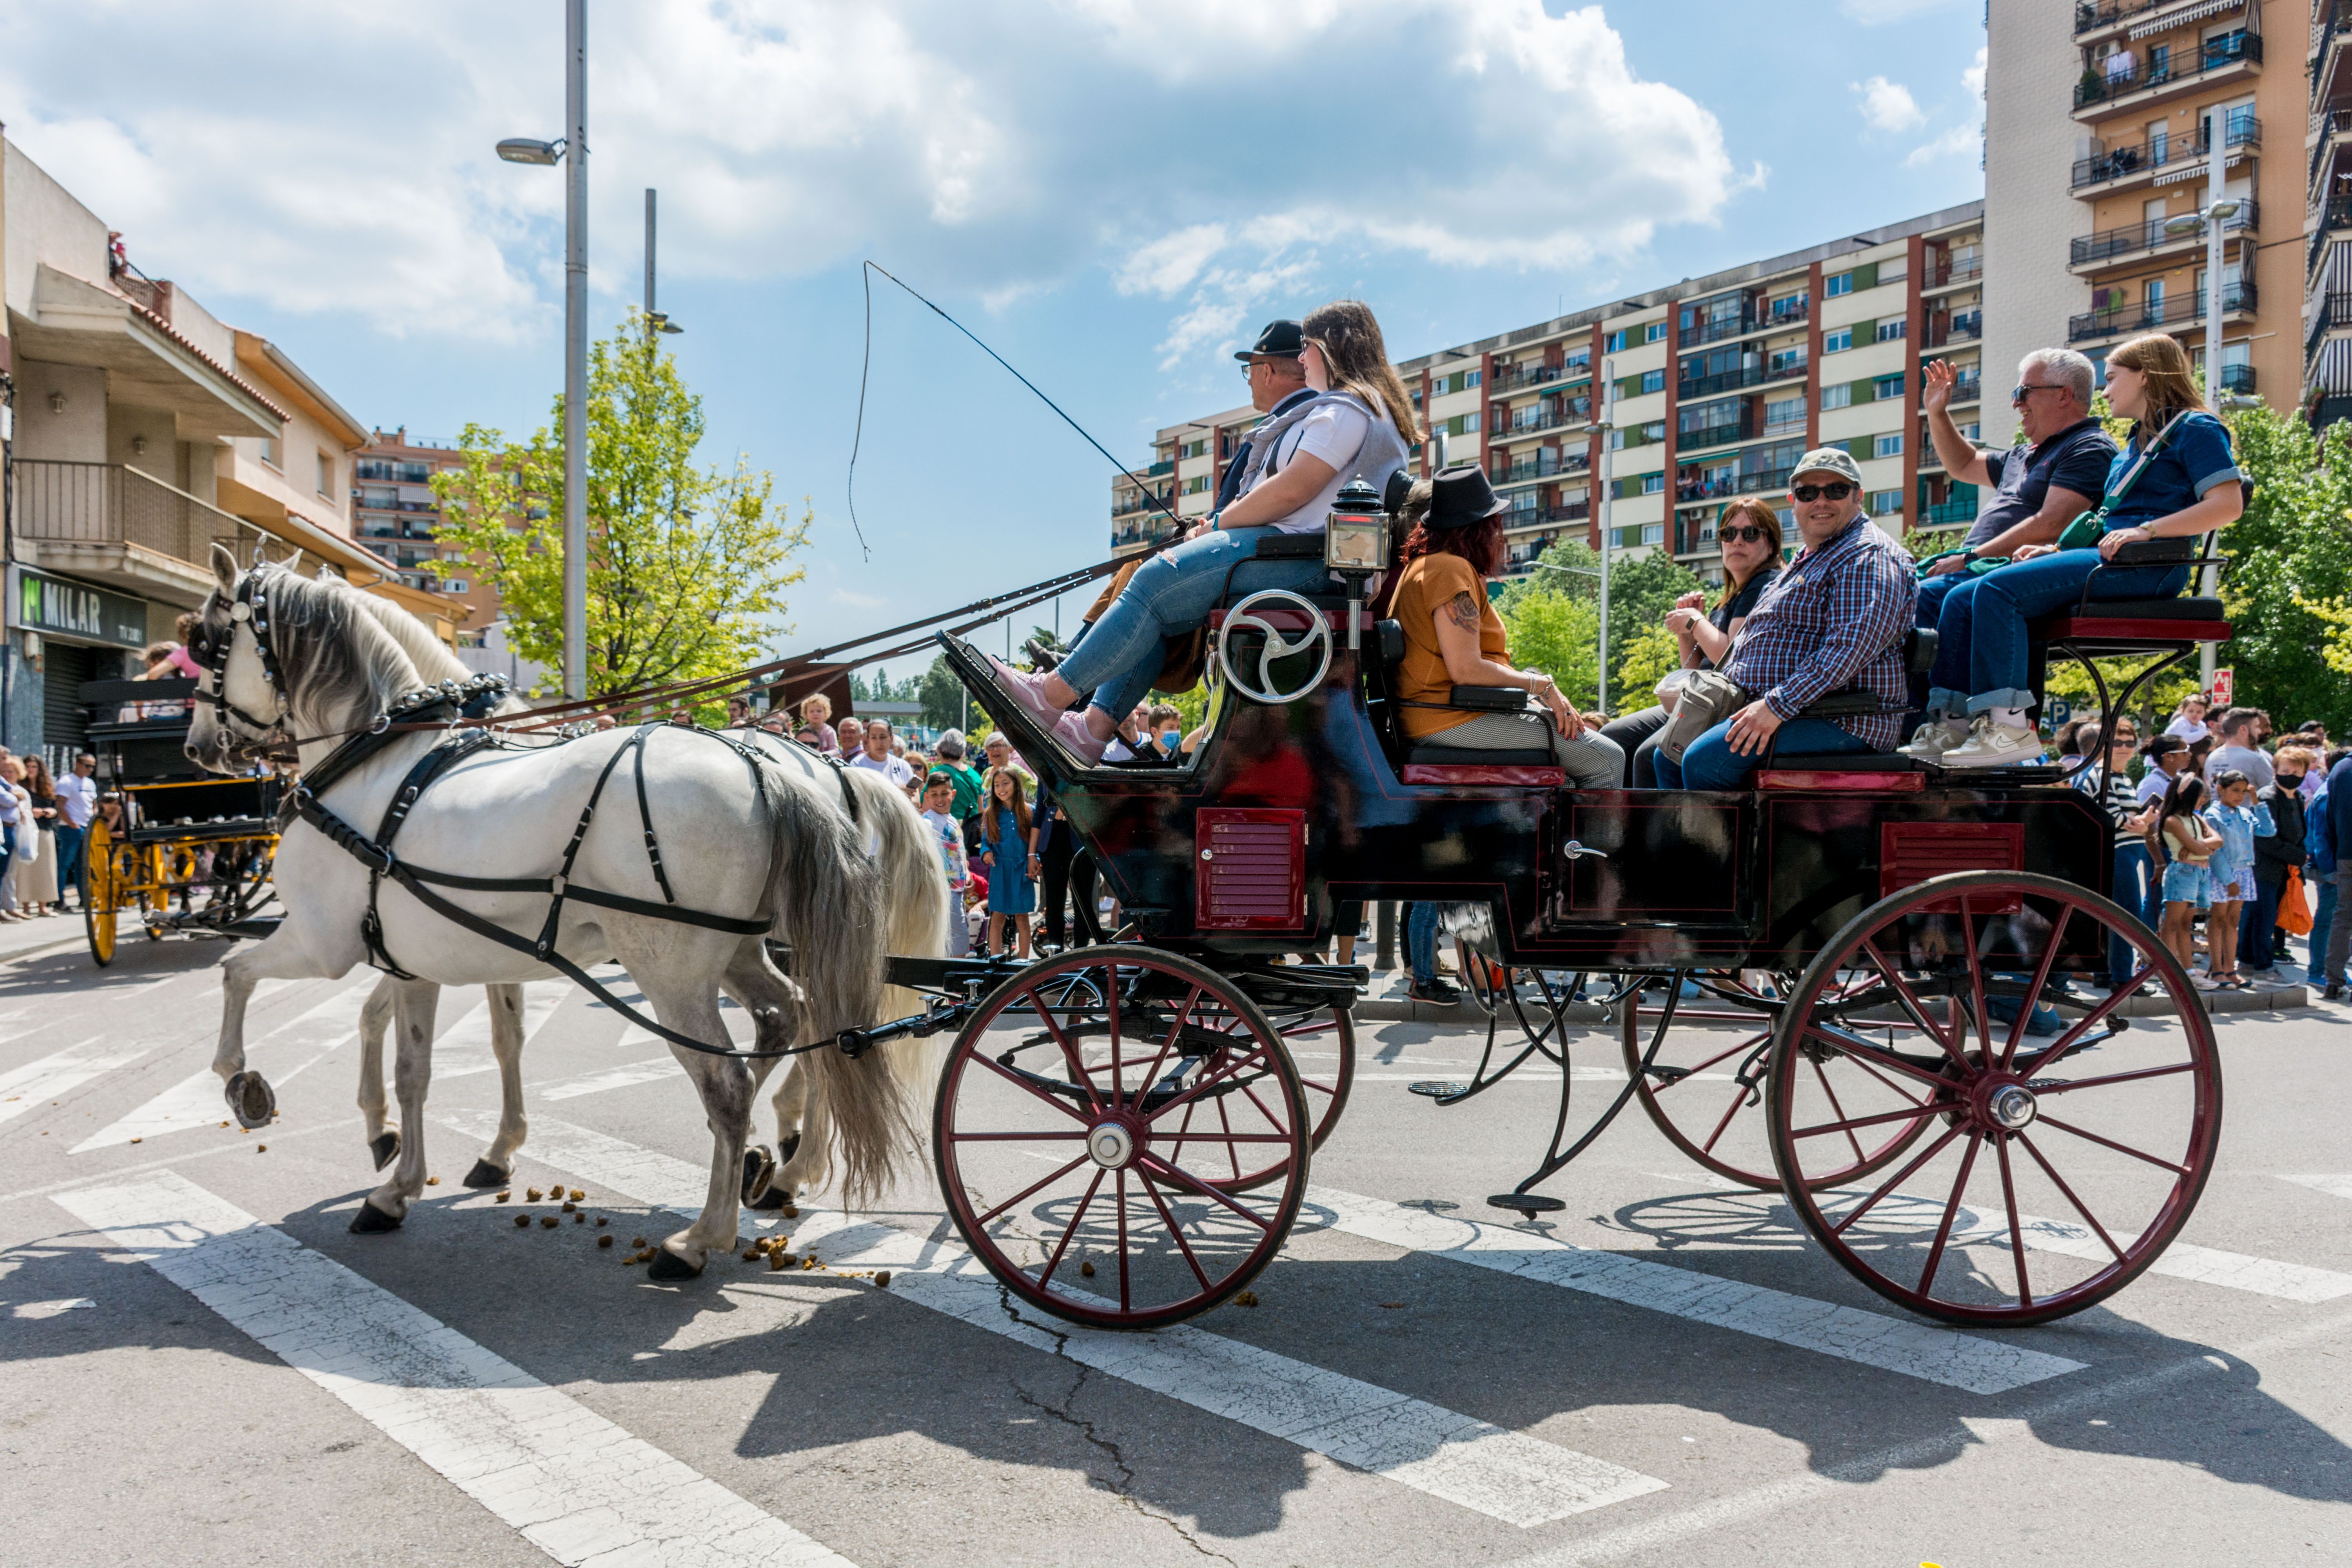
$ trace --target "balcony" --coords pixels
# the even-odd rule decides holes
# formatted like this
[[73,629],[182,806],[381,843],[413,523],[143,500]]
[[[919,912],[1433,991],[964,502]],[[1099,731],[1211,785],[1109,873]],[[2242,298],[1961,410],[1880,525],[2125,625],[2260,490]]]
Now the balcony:
[[1956,407],[1981,402],[1981,374],[1978,373],[1957,376],[1952,388],[1948,407]]
[[2074,89],[2074,117],[2086,119],[2148,105],[2183,92],[2210,86],[2225,73],[2248,74],[2263,60],[2263,38],[2257,34],[2240,32],[2205,41],[2201,47],[2184,50],[2186,61],[2148,64],[2130,56],[2113,69],[2104,64],[2085,73]]
[[1567,383],[1590,379],[1589,363],[1580,363],[1571,365],[1523,364],[1511,367],[1496,374],[1489,384],[1489,396],[1496,396],[1547,386],[1558,388]]
[[2330,237],[2352,227],[2352,195],[2338,195],[2330,197],[2315,216],[2306,253],[2306,281],[2311,280]]
[[1783,468],[1749,473],[1729,473],[1701,479],[1678,481],[1675,487],[1675,500],[1677,506],[1749,495],[1767,494],[1785,489],[1792,473],[1792,468]]
[[2221,390],[2228,394],[2252,394],[2256,387],[2256,370],[2251,363],[2225,363],[2221,368]]
[[1929,264],[1923,272],[1921,286],[1923,291],[1941,289],[1980,279],[1983,274],[1983,255],[1979,252],[1956,258],[1946,256],[1940,264]]
[[1581,449],[1554,457],[1549,450],[1514,461],[1492,463],[1489,468],[1490,482],[1498,485],[1517,484],[1589,471],[1589,454]]
[[1931,318],[1922,348],[1932,349],[1979,341],[1982,335],[1981,309],[1974,310],[1954,313],[1940,325]]
[[1171,474],[1174,470],[1175,461],[1171,458],[1153,462],[1146,471],[1148,477],[1158,477]]
[[1567,406],[1558,413],[1498,426],[1489,431],[1487,439],[1492,443],[1500,444],[1522,440],[1549,432],[1572,427],[1581,429],[1589,426],[1591,417],[1589,397],[1579,397],[1566,400]]
[[[2206,237],[2198,231],[2176,235],[2166,232],[2166,219],[2144,221],[2074,238],[2070,243],[2070,268],[2094,269],[2168,251],[2189,251],[2203,247]],[[2252,232],[2257,228],[2259,203],[2245,200],[2235,213],[2221,221],[2223,233]]]
[[1751,411],[1744,411],[1737,420],[1679,432],[1676,438],[1677,455],[1713,447],[1726,445],[1749,438],[1756,434],[1756,422]]
[[2168,5],[2176,4],[2178,0],[2078,0],[2074,9],[2074,33],[2078,37],[2107,26],[2125,22]]
[[212,587],[209,550],[215,542],[227,547],[241,564],[251,560],[256,547],[273,541],[257,526],[124,465],[16,458],[15,537],[35,564],[72,572],[110,586],[192,605]]
[[[2143,184],[2154,184],[2163,170],[2183,168],[2210,152],[2210,137],[2201,132],[2194,135],[2173,136],[2119,144],[2073,163],[2070,188],[2085,199],[2110,195]],[[2224,154],[2242,149],[2259,149],[2263,142],[2261,122],[2251,110],[2231,110],[2223,121]]]
[[[2116,337],[2137,331],[2166,331],[2204,320],[2205,301],[2202,290],[2166,300],[2152,308],[2147,305],[2117,307],[2071,316],[2068,324],[2069,343]],[[2251,281],[2224,285],[2222,306],[2224,315],[2252,313],[2257,307],[2257,290]]]
[[1591,513],[1591,501],[1583,500],[1548,507],[1515,508],[1504,516],[1503,522],[1507,531],[1517,531],[1528,528],[1589,520]]
[[1783,381],[1803,379],[1808,367],[1801,358],[1795,363],[1775,370],[1768,365],[1747,366],[1739,369],[1677,382],[1677,401],[1748,389]]
[[378,511],[421,512],[437,513],[441,508],[436,501],[378,500],[354,499],[354,505],[358,510]]

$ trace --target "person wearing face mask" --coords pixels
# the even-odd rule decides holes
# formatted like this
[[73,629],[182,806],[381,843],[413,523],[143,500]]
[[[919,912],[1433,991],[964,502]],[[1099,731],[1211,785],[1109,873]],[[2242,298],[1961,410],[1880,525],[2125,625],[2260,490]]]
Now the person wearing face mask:
[[2135,421],[2129,444],[2109,468],[2095,543],[2062,549],[2057,542],[2023,545],[2005,565],[1948,592],[1938,617],[1938,656],[1928,685],[1931,722],[1904,752],[1949,769],[2027,764],[2041,759],[2043,746],[2029,711],[2039,700],[2031,686],[2028,622],[2084,601],[2170,598],[2188,585],[2192,570],[2187,559],[2116,565],[2118,551],[2158,540],[2189,542],[2237,521],[2245,502],[2229,431],[2203,405],[2181,344],[2164,333],[2149,333],[2120,344],[2107,358],[2107,394],[2116,415]]
[[[1685,594],[1665,617],[1665,625],[1676,638],[1681,670],[1712,669],[1727,652],[1751,612],[1781,567],[1782,531],[1777,513],[1760,499],[1746,498],[1727,505],[1716,528],[1724,574],[1722,592],[1711,610],[1701,593]],[[1629,759],[1624,786],[1643,789],[1657,788],[1654,763],[1660,739],[1671,717],[1670,709],[1659,703],[1605,724],[1601,732],[1625,752]]]
[[2242,967],[2252,975],[2272,979],[2278,955],[2286,951],[2277,928],[2281,901],[2292,877],[2300,899],[2300,874],[2305,857],[2305,815],[2301,787],[2305,777],[2319,765],[2316,754],[2304,748],[2284,745],[2271,759],[2273,779],[2257,791],[2257,800],[2268,809],[2276,829],[2274,836],[2256,838],[2253,843],[2255,891],[2243,910],[2240,945]]
[[[1792,471],[1790,497],[1803,549],[1769,584],[1720,662],[1720,673],[1755,699],[1690,742],[1678,764],[1660,751],[1654,763],[1658,784],[1664,789],[1722,790],[1739,788],[1774,744],[1791,754],[1886,752],[1898,738],[1907,689],[1902,648],[1915,612],[1917,585],[1915,564],[1906,550],[1864,516],[1859,468],[1845,448],[1827,446],[1804,455]],[[1885,711],[1829,719],[1801,717],[1803,710],[1822,697],[1850,689],[1876,696]]]

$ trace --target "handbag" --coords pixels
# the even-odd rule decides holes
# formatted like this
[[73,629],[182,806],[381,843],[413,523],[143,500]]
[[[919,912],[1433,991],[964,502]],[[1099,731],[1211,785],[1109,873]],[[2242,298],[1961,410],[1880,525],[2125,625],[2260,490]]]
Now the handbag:
[[1687,746],[1708,730],[1730,717],[1748,701],[1748,693],[1727,677],[1716,670],[1691,670],[1687,671],[1672,719],[1660,733],[1659,751],[1671,761],[1679,764]]
[[1654,689],[1654,694],[1659,705],[1670,715],[1675,710],[1687,677],[1692,671],[1686,668],[1677,668],[1660,679]]
[[2305,895],[2300,868],[2289,867],[2282,887],[2278,905],[2277,924],[2292,935],[2309,936],[2315,928],[2314,913]]
[[2106,519],[2113,508],[2123,500],[2167,438],[2179,427],[2190,411],[2184,409],[2177,413],[2142,450],[2138,458],[2126,471],[2120,484],[2104,497],[2098,508],[2080,513],[2063,527],[2055,544],[2059,551],[2095,547],[2105,531]]

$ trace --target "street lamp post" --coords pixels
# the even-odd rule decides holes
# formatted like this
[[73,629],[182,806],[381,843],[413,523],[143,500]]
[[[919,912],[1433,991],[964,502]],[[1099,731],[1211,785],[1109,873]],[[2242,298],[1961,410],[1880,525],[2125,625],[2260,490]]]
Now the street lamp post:
[[656,309],[656,190],[649,187],[645,190],[645,247],[644,312],[653,329],[662,333],[679,334],[685,330]]
[[1596,709],[1605,714],[1607,700],[1610,598],[1610,571],[1612,544],[1611,506],[1613,479],[1616,385],[1613,359],[1603,359],[1602,412],[1596,427],[1602,433],[1603,447],[1596,512],[1600,520],[1599,610]]
[[498,142],[497,154],[506,162],[541,166],[564,165],[566,174],[564,464],[563,691],[569,700],[586,698],[585,655],[586,505],[585,492],[587,316],[586,279],[587,169],[585,56],[586,43],[586,0],[566,0],[566,134],[555,143],[514,137]]

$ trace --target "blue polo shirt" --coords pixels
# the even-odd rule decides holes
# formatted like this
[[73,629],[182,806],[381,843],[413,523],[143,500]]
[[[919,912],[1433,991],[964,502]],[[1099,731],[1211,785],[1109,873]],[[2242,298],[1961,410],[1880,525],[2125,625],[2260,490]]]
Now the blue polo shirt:
[[[2200,411],[2186,415],[2105,521],[2108,531],[2145,525],[2189,508],[2216,486],[2242,479],[2227,428],[2215,416]],[[2136,426],[2129,444],[2113,461],[2105,482],[2110,489],[2121,482],[2152,433]]]
[[1985,451],[1984,459],[1996,493],[1966,535],[1965,547],[1976,548],[2041,512],[2052,485],[2089,498],[2089,505],[2096,506],[2117,449],[2097,419],[2086,417],[2031,446],[2021,444],[2006,452]]

